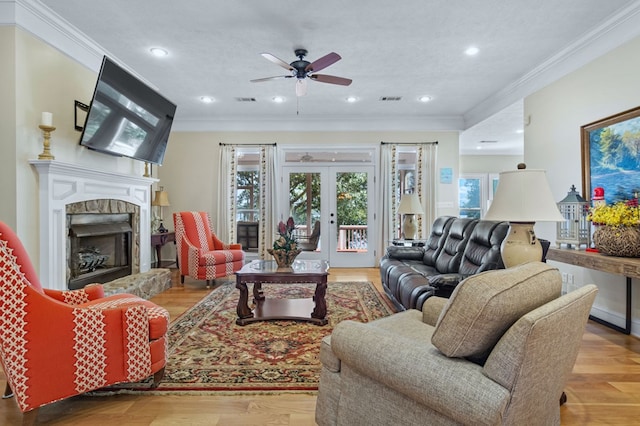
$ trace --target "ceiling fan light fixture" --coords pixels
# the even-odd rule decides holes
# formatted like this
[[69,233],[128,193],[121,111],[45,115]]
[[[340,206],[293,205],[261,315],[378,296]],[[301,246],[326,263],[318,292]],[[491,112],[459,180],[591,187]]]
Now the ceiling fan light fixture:
[[307,94],[307,80],[305,79],[298,79],[296,82],[295,90],[296,88],[296,94],[298,97],[303,96]]

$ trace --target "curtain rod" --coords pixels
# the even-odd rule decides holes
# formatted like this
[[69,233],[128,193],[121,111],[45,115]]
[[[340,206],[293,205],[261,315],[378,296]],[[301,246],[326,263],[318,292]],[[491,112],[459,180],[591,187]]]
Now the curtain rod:
[[381,145],[389,144],[404,145],[410,145],[429,144],[433,144],[437,145],[438,143],[438,141],[425,142],[390,142],[380,141]]
[[237,144],[221,143],[223,142],[219,143],[219,146],[228,146],[232,145],[237,146],[258,147],[263,146],[277,146],[277,143],[256,144],[241,144],[235,143]]

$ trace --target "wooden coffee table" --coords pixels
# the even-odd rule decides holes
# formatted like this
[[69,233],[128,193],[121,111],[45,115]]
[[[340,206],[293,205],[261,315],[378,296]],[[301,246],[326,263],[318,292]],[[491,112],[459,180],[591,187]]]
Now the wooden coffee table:
[[[325,325],[329,322],[326,317],[327,310],[325,298],[329,266],[327,261],[319,260],[296,260],[291,268],[278,268],[274,260],[254,260],[235,273],[236,277],[236,287],[241,292],[237,307],[238,318],[236,324],[243,326],[252,322],[270,320],[294,320],[311,322],[317,325]],[[290,284],[299,283],[316,283],[316,288],[313,298],[301,299],[266,299],[262,290],[262,283]],[[252,283],[255,309],[251,310],[248,304],[248,292],[247,283]]]

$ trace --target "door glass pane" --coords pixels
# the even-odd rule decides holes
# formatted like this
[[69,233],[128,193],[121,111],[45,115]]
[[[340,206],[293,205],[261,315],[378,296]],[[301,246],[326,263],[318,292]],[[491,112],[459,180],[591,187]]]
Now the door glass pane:
[[473,178],[459,178],[459,207],[460,211],[459,213],[460,217],[480,219],[481,215],[481,180]]
[[336,174],[336,206],[338,237],[337,251],[346,251],[367,252],[368,215],[368,177],[366,172],[344,172]]
[[[290,190],[289,201],[289,211],[296,225],[296,236],[300,248],[306,251],[320,251],[319,238],[319,233],[321,201],[321,173],[289,173],[289,186]],[[313,233],[314,225],[317,230]],[[315,225],[317,221],[319,225]]]

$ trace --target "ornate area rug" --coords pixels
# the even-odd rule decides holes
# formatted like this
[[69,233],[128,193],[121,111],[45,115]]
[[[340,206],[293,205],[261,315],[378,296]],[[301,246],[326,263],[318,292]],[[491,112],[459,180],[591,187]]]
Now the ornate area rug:
[[[366,322],[389,315],[395,311],[390,303],[368,282],[329,282],[326,297],[328,310],[329,324],[322,326],[293,321],[263,321],[241,326],[235,324],[239,292],[233,283],[226,283],[214,290],[196,305],[172,323],[169,332],[169,357],[164,378],[159,387],[149,391],[149,382],[123,385],[120,389],[154,392],[199,392],[206,391],[225,392],[270,392],[313,391],[317,390],[321,365],[319,358],[319,349],[322,338],[330,334],[335,324],[347,319]],[[296,284],[264,284],[263,289],[266,297],[291,298],[312,297],[316,285]]]

